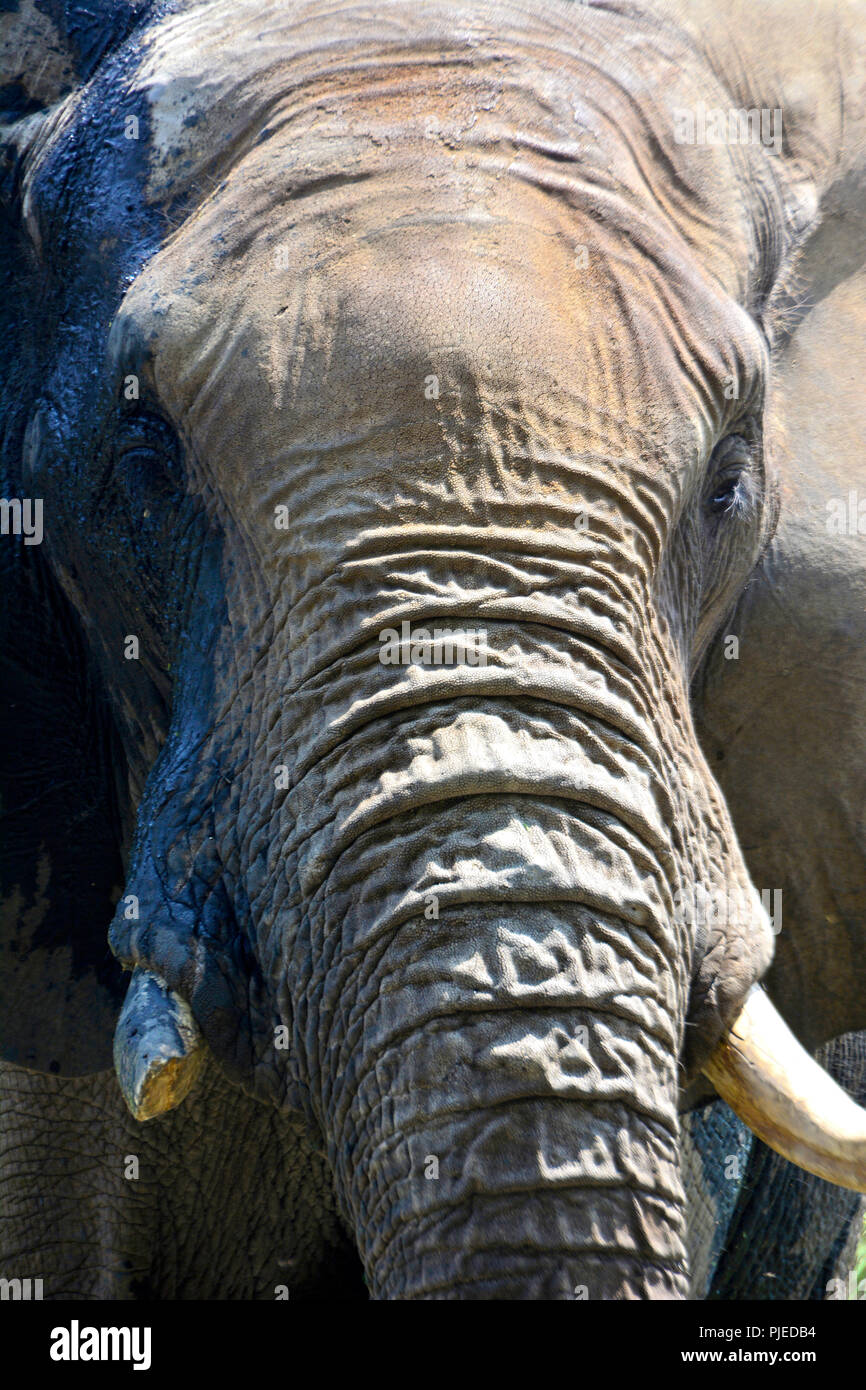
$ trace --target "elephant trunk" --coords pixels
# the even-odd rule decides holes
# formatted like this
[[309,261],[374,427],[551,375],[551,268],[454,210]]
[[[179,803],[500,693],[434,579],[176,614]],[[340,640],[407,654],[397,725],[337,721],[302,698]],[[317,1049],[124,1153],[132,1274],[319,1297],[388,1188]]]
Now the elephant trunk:
[[[296,865],[305,907],[293,953],[292,993],[298,1048],[307,1057],[308,1083],[345,1207],[377,1298],[676,1298],[686,1296],[683,1202],[678,1159],[677,1065],[688,992],[688,961],[672,907],[677,858],[658,808],[666,799],[645,750],[589,712],[532,699],[455,696],[419,702],[363,727],[316,767],[316,790],[299,781],[288,799],[296,830],[306,831]],[[331,814],[313,831],[309,820],[325,803]]]
[[[677,911],[677,894],[689,882],[746,879],[693,737],[672,635],[618,549],[638,544],[588,510],[588,530],[573,529],[562,555],[577,553],[573,586],[535,557],[535,536],[521,536],[504,584],[505,546],[470,560],[441,535],[384,561],[381,554],[403,537],[364,537],[316,634],[316,660],[296,672],[291,731],[281,742],[292,779],[279,806],[279,848],[265,880],[286,883],[292,911],[282,910],[283,1018],[291,1018],[302,1083],[327,1143],[343,1204],[377,1297],[686,1297],[687,1287],[678,1150],[678,1068],[698,937]],[[443,629],[461,646],[449,662]]]
[[375,1298],[542,1299],[685,1298],[686,1294],[683,1199],[679,1170],[672,1025],[631,963],[634,954],[599,945],[625,932],[613,919],[591,921],[577,908],[522,904],[519,910],[454,908],[434,922],[408,921],[351,993],[349,1030],[337,1051],[325,1098],[332,1161]]
[[[200,777],[174,775],[149,841],[161,846],[177,823],[172,920],[151,911],[140,890],[142,928],[116,934],[122,959],[146,965],[189,1000],[209,1046],[221,1058],[240,1056],[240,1023],[248,1020],[256,1080],[278,1100],[302,1106],[324,1135],[341,1199],[377,1297],[685,1297],[687,1289],[678,1151],[678,1064],[701,934],[677,910],[677,895],[691,882],[746,886],[746,871],[694,740],[674,634],[640,579],[641,536],[599,505],[548,560],[535,533],[481,534],[454,536],[362,533],[307,601],[276,585],[275,636],[259,652],[255,676],[213,724],[225,739],[232,716],[246,751],[234,778],[219,779],[219,751],[202,741]],[[238,970],[231,921],[247,922],[263,974]],[[208,787],[218,836],[186,810],[191,780]],[[711,1010],[731,979],[719,933],[708,998]],[[198,903],[200,885],[228,885],[225,900],[215,890]],[[239,975],[249,997],[239,1002],[228,991]],[[740,951],[737,960],[751,982],[752,956]]]

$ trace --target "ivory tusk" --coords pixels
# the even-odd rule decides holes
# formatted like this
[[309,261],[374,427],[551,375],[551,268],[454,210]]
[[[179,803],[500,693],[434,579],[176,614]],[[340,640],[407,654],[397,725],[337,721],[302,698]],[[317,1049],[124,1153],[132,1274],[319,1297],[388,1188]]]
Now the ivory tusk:
[[144,1121],[173,1109],[183,1101],[198,1076],[204,1056],[204,1041],[187,1003],[175,993],[155,973],[142,969],[135,969],[115,1030],[114,1049],[115,1068],[122,1093],[130,1111],[137,1120]]
[[758,1137],[792,1163],[834,1184],[866,1193],[866,1112],[815,1062],[793,1035],[763,989],[756,984],[750,991],[739,1016],[703,1069],[719,1094]]

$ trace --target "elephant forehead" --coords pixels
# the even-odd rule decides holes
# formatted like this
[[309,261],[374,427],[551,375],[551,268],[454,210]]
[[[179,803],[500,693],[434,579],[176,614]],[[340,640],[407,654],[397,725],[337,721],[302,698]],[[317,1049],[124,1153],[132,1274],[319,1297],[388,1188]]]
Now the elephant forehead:
[[[263,496],[298,463],[366,454],[386,465],[405,460],[517,459],[540,449],[573,450],[595,446],[627,459],[667,452],[676,429],[683,458],[695,451],[688,400],[678,412],[669,409],[679,364],[658,325],[647,323],[642,348],[609,271],[574,262],[573,232],[488,216],[473,222],[395,227],[385,219],[377,236],[346,236],[346,247],[323,258],[297,241],[289,268],[273,262],[273,246],[257,242],[239,262],[194,284],[168,277],[155,292],[164,308],[153,345],[153,368],[160,398],[195,440],[196,449],[228,493],[244,490]],[[646,351],[657,359],[657,371],[646,380]],[[244,470],[236,465],[243,440]]]
[[752,235],[748,209],[742,206],[729,148],[711,145],[694,162],[687,148],[673,141],[674,111],[714,96],[713,77],[696,63],[693,51],[649,19],[626,34],[617,17],[591,7],[503,1],[491,9],[466,0],[382,0],[373,7],[338,0],[264,4],[259,0],[212,0],[167,13],[151,29],[132,85],[148,106],[149,202],[200,200],[247,156],[281,130],[291,134],[279,157],[294,188],[309,187],[325,169],[348,172],[366,162],[398,162],[410,151],[410,179],[425,178],[424,153],[438,148],[450,151],[453,165],[487,158],[506,171],[563,188],[573,175],[622,190],[632,201],[624,216],[631,222],[639,205],[653,201],[668,235],[681,236],[713,262],[730,291],[740,288],[737,264]]
[[[510,45],[519,44],[533,29],[532,14],[502,5],[494,25],[471,3],[449,0],[420,7],[394,0],[373,7],[335,3],[262,4],[260,0],[214,0],[167,15],[153,31],[137,73],[136,87],[148,96],[152,145],[149,195],[156,199],[190,184],[223,150],[233,164],[240,148],[248,149],[273,119],[292,122],[296,131],[315,129],[327,111],[343,122],[343,133],[363,143],[369,132],[355,129],[351,107],[371,96],[384,128],[400,129],[413,105],[413,96],[423,95],[423,120],[455,129],[463,121],[468,125],[477,106],[494,107],[502,82],[497,69]],[[489,82],[473,81],[469,98],[459,69],[487,67],[492,55],[495,73]],[[494,55],[477,48],[494,42]]]
[[168,13],[153,29],[138,68],[136,86],[148,96],[152,139],[150,193],[155,199],[192,181],[222,149],[234,163],[240,145],[255,140],[273,116],[292,121],[297,129],[315,127],[328,110],[344,121],[344,133],[365,140],[368,130],[354,128],[355,106],[366,101],[376,110],[382,128],[397,133],[419,100],[424,129],[452,137],[471,128],[479,110],[496,111],[506,84],[512,108],[519,88],[528,93],[537,82],[513,70],[516,59],[525,69],[533,45],[541,54],[540,92],[550,128],[573,127],[573,85],[567,80],[569,12],[536,14],[532,5],[501,3],[491,15],[469,0],[433,0],[421,7],[409,0],[384,0],[374,6],[312,0],[270,4],[257,0],[210,0]]
[[[720,225],[733,188],[729,151],[711,148],[701,160],[701,194],[691,211],[681,195],[688,173],[680,155],[653,164],[652,149],[671,136],[663,102],[653,101],[640,45],[633,45],[607,76],[601,67],[610,17],[504,3],[492,18],[461,2],[413,6],[389,0],[374,9],[338,4],[251,5],[192,5],[158,23],[135,79],[150,104],[151,199],[184,200],[184,218],[128,295],[119,319],[148,344],[163,401],[210,452],[230,428],[236,438],[285,433],[314,442],[324,420],[339,433],[448,384],[468,419],[474,399],[505,403],[512,414],[552,413],[603,436],[615,418],[623,436],[642,432],[683,457],[704,446],[718,413],[714,382],[746,375],[731,294],[747,230],[726,216],[730,246],[719,244],[715,271],[699,270],[693,243]],[[674,54],[655,53],[652,90],[664,74],[673,93],[679,80]],[[691,385],[686,379],[689,357],[703,359]]]
[[[375,215],[366,210],[362,229],[348,227],[336,238],[322,235],[321,212],[310,207],[305,220],[286,229],[286,238],[258,239],[228,277],[217,270],[199,289],[193,311],[181,316],[179,333],[164,335],[164,350],[192,361],[211,345],[216,331],[234,371],[265,375],[275,408],[319,415],[325,398],[333,411],[342,400],[375,400],[402,394],[437,396],[433,374],[450,383],[542,396],[557,387],[568,394],[581,394],[606,376],[601,357],[587,352],[587,334],[608,335],[610,356],[628,357],[628,337],[619,304],[604,274],[577,260],[576,227],[545,227],[514,215],[514,205],[487,209],[448,206],[438,197],[425,209],[415,200],[411,221],[401,223],[399,198],[383,188]],[[207,385],[217,387],[220,364],[215,363]]]
[[[647,184],[646,132],[618,129],[601,108],[612,101],[623,123],[632,122],[633,95],[611,82],[594,94],[585,54],[568,45],[558,53],[564,9],[553,31],[525,8],[497,10],[496,34],[459,5],[417,11],[387,0],[380,16],[333,4],[320,19],[308,6],[276,7],[255,46],[243,47],[243,25],[262,22],[244,4],[227,32],[224,6],[196,7],[161,26],[139,77],[152,99],[153,159],[174,192],[200,181],[184,220],[136,281],[121,310],[115,346],[131,323],[150,354],[158,395],[212,465],[232,458],[226,486],[269,484],[292,449],[318,453],[374,437],[382,452],[414,459],[441,447],[446,415],[461,433],[461,448],[500,448],[503,419],[560,448],[596,447],[632,457],[656,453],[688,462],[706,447],[720,413],[721,382],[747,377],[758,354],[722,278],[703,269],[673,217],[661,173],[656,197]],[[703,183],[724,192],[728,154],[711,151]],[[240,440],[251,454],[246,470],[236,468]]]
[[135,321],[149,345],[158,392],[171,413],[191,431],[205,454],[216,458],[227,441],[254,438],[265,456],[290,444],[316,446],[423,416],[429,448],[435,447],[445,415],[469,429],[492,419],[553,424],[562,439],[591,430],[599,443],[636,456],[643,440],[690,457],[700,423],[683,364],[681,329],[670,312],[671,289],[638,251],[611,230],[525,184],[499,184],[475,171],[464,180],[431,181],[422,190],[409,189],[398,173],[323,188],[286,209],[248,207],[239,225],[246,184],[242,176],[160,252],[128,296],[122,318]]

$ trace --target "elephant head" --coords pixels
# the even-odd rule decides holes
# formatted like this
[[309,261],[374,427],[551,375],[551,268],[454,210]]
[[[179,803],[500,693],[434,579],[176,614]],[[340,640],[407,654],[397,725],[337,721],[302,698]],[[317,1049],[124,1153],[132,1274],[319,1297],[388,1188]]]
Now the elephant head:
[[[6,312],[16,328],[22,294],[40,316],[11,377],[10,491],[44,500],[45,552],[16,560],[25,593],[44,592],[79,646],[100,708],[88,717],[110,743],[102,792],[125,879],[105,870],[99,909],[71,941],[47,912],[9,961],[29,1021],[9,1009],[9,1056],[63,1070],[105,1065],[117,985],[101,951],[112,903],[111,950],[134,979],[116,1031],[117,1073],[142,1119],[184,1099],[206,1047],[231,1079],[266,1103],[299,1110],[322,1140],[375,1297],[418,1297],[683,1297],[686,1290],[678,1105],[704,1069],[755,1129],[834,1180],[864,1183],[861,1115],[835,1116],[827,1077],[802,1105],[807,1059],[755,987],[770,966],[774,935],[694,728],[689,691],[708,647],[771,541],[780,495],[761,425],[798,252],[849,169],[810,122],[814,97],[782,43],[773,79],[737,92],[715,22],[632,5],[500,4],[493,19],[469,4],[273,5],[232,1],[129,11],[88,48],[72,31],[49,98],[17,94],[9,204],[19,263]],[[678,112],[764,105],[791,123],[783,141],[696,145],[677,139]],[[48,954],[61,1007],[47,1023],[35,991]],[[34,10],[19,42],[61,51]]]

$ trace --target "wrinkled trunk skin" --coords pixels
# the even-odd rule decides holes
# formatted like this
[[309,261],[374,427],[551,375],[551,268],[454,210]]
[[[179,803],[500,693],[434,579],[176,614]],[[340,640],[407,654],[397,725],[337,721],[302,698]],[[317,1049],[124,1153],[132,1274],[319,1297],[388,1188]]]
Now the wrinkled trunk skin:
[[[441,916],[437,930],[416,919],[404,924],[377,958],[376,974],[350,982],[340,1023],[321,1040],[327,1056],[337,1055],[323,1099],[335,1168],[376,1296],[388,1298],[672,1298],[685,1292],[682,1205],[674,1107],[674,1053],[668,1020],[651,993],[621,982],[628,960],[647,970],[639,948],[605,954],[597,942],[625,936],[613,919],[591,925],[580,910],[530,904],[517,911],[456,909]],[[603,982],[592,959],[606,962]]]
[[[670,713],[681,696],[658,638],[655,658],[639,659],[632,605],[615,607],[592,574],[616,569],[612,543],[592,531],[572,542],[599,567],[582,574],[580,601],[563,600],[557,628],[509,617],[515,590],[526,617],[540,616],[536,569],[517,556],[505,598],[450,597],[437,624],[483,630],[481,666],[383,666],[377,633],[346,656],[297,673],[294,697],[231,784],[219,791],[219,757],[208,743],[202,756],[214,797],[214,822],[234,827],[220,851],[224,876],[245,845],[250,866],[234,887],[234,919],[257,937],[257,956],[274,960],[273,1028],[289,1024],[289,1053],[257,1044],[264,1094],[302,1106],[323,1133],[345,1218],[353,1230],[375,1298],[682,1298],[688,1290],[676,1110],[679,1062],[694,943],[672,908],[679,885],[716,874],[706,829],[715,809],[689,768],[690,730]],[[140,881],[142,924],[123,953],[150,964],[188,994],[215,1051],[226,1043],[203,1001],[214,998],[205,962],[217,943],[198,932],[194,984],[177,943],[146,896],[147,875]],[[365,602],[389,607],[359,564],[317,636],[339,651]],[[409,588],[452,576],[466,587],[465,558],[439,548],[418,559],[397,553],[387,566]],[[197,876],[151,834],[159,859],[179,865],[172,914]],[[288,660],[274,640],[256,677],[265,695]],[[210,820],[197,830],[198,880],[214,876]],[[267,1018],[266,987],[254,981],[237,1014]],[[404,600],[400,611],[430,627],[429,606]],[[477,559],[474,589],[502,562]],[[273,787],[281,765],[295,774],[288,790]],[[201,788],[204,774],[190,771],[176,785]],[[290,1069],[275,1089],[273,1064]],[[272,786],[270,806],[253,789]],[[201,796],[185,789],[182,806]]]
[[[572,678],[570,703],[481,695],[485,680],[495,688],[497,659],[476,675],[480,694],[422,703],[418,686],[430,685],[420,671],[411,706],[359,730],[300,782],[288,799],[302,838],[297,873],[307,905],[293,955],[308,966],[291,991],[302,1000],[295,1028],[312,1070],[309,1080],[345,1206],[377,1298],[677,1298],[686,1292],[676,1107],[678,1054],[687,992],[686,953],[670,919],[676,852],[656,810],[667,802],[645,750],[586,710],[603,688],[576,676],[580,643],[559,637],[562,667]],[[488,624],[488,637],[498,656],[521,642],[519,629]],[[595,656],[606,690],[616,683],[612,663]],[[629,722],[622,694],[619,723]]]

